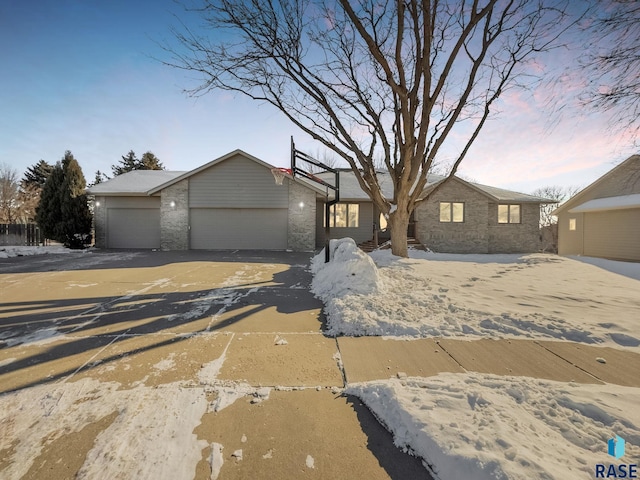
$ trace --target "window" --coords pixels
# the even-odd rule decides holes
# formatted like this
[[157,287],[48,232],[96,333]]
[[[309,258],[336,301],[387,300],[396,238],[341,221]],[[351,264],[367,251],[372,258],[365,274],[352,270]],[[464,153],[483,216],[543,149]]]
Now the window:
[[569,230],[571,231],[575,231],[576,229],[576,219],[574,218],[570,218],[569,221]]
[[440,202],[440,222],[455,223],[460,223],[464,221],[464,203],[448,202]]
[[498,223],[503,224],[517,224],[521,223],[521,210],[520,205],[498,205]]
[[[357,228],[359,225],[359,204],[351,204],[339,203],[332,206],[330,210],[330,227],[345,228]],[[324,223],[326,224],[326,219]]]

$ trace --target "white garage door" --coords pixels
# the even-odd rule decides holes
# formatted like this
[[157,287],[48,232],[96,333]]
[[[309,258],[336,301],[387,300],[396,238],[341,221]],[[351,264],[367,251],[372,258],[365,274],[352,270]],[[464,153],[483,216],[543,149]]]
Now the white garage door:
[[107,218],[108,218],[107,231],[107,248],[160,248],[160,213],[159,209],[149,208],[109,208]]
[[190,241],[192,249],[236,249],[247,250],[252,249],[283,250],[287,248],[287,209],[225,208],[191,208],[190,213]]

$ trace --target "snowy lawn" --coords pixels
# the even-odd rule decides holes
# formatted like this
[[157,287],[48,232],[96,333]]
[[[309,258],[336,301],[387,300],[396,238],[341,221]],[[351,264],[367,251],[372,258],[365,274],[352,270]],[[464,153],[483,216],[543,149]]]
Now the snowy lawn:
[[[640,351],[640,265],[596,259],[572,259],[549,255],[448,255],[412,251],[409,259],[394,257],[388,250],[366,255],[349,239],[331,241],[333,262],[324,265],[324,251],[312,260],[313,292],[325,302],[329,335],[367,335],[433,337],[549,339],[610,346],[636,352]],[[427,378],[396,378],[348,385],[345,392],[358,396],[392,433],[397,446],[414,452],[426,460],[435,478],[448,479],[474,478],[545,479],[594,478],[596,464],[637,464],[640,457],[640,389],[613,385],[582,385],[523,377],[505,377],[475,373],[449,373]],[[617,434],[627,441],[626,455],[617,460],[607,454],[607,441]]]
[[[328,318],[327,333],[331,335],[361,336],[365,335],[439,337],[556,339],[617,347],[628,347],[640,352],[640,282],[631,277],[636,274],[640,279],[640,264],[598,260],[596,265],[573,259],[544,254],[516,255],[462,255],[440,254],[411,251],[413,258],[403,259],[393,256],[388,249],[367,255],[358,250],[349,238],[333,242],[335,263],[323,264],[323,252],[313,259],[312,268],[314,275],[313,292],[324,301]],[[606,270],[607,266],[615,270],[623,267],[628,277]]]
[[[447,479],[594,479],[595,464],[638,463],[640,455],[640,389],[613,385],[588,385],[568,384],[525,377],[502,377],[491,375],[469,373],[465,374],[441,374],[435,377],[398,379],[349,385],[346,392],[359,397],[391,432],[398,447],[410,449],[430,463],[436,478]],[[625,456],[618,461],[607,455],[607,440],[616,434],[627,441]]]
[[0,246],[0,258],[6,258],[20,256],[51,254],[63,254],[75,251],[67,248],[66,248],[61,245],[56,245],[54,246]]

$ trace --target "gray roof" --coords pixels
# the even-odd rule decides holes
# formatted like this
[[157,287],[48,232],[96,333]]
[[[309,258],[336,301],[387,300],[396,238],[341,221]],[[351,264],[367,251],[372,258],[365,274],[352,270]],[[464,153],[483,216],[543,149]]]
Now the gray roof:
[[[603,193],[597,187],[602,184],[606,185],[607,180],[614,175],[618,175],[618,172],[622,171],[624,176],[624,170],[629,169],[628,174],[630,175],[636,168],[640,168],[640,155],[636,154],[631,156],[618,165],[613,168],[576,194],[552,212],[552,215],[558,215],[566,211],[570,211],[574,208],[585,203],[589,200],[601,197]],[[610,194],[623,193],[619,187],[616,189],[607,189]]]
[[[557,203],[551,200],[526,194],[465,181],[457,177],[453,177],[457,180],[471,187],[495,201],[502,202],[533,203]],[[371,201],[366,194],[361,188],[353,172],[340,170],[340,196],[341,200],[362,201]],[[377,177],[384,197],[388,199],[393,198],[393,187],[390,176],[386,171],[377,171]],[[428,176],[427,187],[434,186],[446,178],[440,175],[432,174]],[[334,173],[323,172],[316,175],[329,183],[333,184],[334,180]]]
[[[190,176],[204,169],[208,168],[237,154],[241,154],[269,168],[270,165],[240,150],[236,150],[228,154],[191,171],[136,170],[117,176],[112,179],[89,188],[88,193],[94,195],[132,196],[153,194],[183,178]],[[454,177],[457,180],[487,196],[494,201],[504,202],[531,203],[556,203],[551,200],[489,186],[473,183]],[[361,188],[353,172],[349,170],[340,170],[340,199],[346,201],[371,201]],[[393,187],[390,176],[387,171],[378,171],[377,175],[384,198],[393,199]],[[313,189],[318,193],[324,192],[326,187],[300,177],[295,177],[297,181]],[[435,185],[446,178],[442,176],[433,174],[428,177],[427,188]],[[334,174],[326,172],[316,174],[317,177],[332,185],[334,181]]]
[[570,209],[570,213],[590,212],[603,211],[636,208],[640,207],[640,194],[631,194],[627,195],[593,199]]
[[477,188],[497,201],[505,201],[521,203],[557,203],[557,201],[522,193],[499,188],[470,182],[467,183]]
[[148,191],[181,175],[186,172],[180,171],[152,170],[135,170],[115,177],[114,178],[88,188],[88,193],[94,195],[147,195]]

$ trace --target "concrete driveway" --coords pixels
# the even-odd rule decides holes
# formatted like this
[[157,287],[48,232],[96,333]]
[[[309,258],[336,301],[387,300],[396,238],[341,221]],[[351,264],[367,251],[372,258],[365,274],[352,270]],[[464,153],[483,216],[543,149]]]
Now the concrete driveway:
[[96,252],[0,259],[0,476],[4,478],[223,478],[429,478],[419,461],[394,447],[390,436],[357,399],[340,395],[345,380],[336,341],[322,335],[321,303],[309,293],[308,254],[276,252],[188,252],[94,251]]

